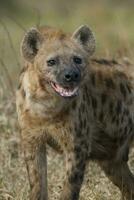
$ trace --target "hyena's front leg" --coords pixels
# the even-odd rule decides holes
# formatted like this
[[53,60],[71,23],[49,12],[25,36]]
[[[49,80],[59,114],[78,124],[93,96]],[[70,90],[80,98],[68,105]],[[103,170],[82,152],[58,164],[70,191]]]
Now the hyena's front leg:
[[26,138],[23,142],[24,156],[25,158],[28,175],[30,186],[31,191],[30,194],[30,200],[46,200],[48,199],[47,188],[47,165],[46,150],[46,146],[45,142],[41,141],[36,141],[31,140],[27,141]]
[[63,189],[60,200],[77,200],[79,199],[79,195],[81,187],[83,181],[86,164],[86,158],[85,153],[81,151],[80,147],[75,147],[74,151],[70,152],[67,152],[66,157],[66,176],[64,184]]

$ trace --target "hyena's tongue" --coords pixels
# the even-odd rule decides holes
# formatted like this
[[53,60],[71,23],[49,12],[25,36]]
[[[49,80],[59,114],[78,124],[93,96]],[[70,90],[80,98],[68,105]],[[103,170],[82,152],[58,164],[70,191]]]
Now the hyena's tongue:
[[59,85],[55,83],[51,82],[51,84],[54,90],[59,94],[64,97],[71,97],[77,95],[78,89],[78,87],[72,88],[73,89],[68,88],[64,88]]

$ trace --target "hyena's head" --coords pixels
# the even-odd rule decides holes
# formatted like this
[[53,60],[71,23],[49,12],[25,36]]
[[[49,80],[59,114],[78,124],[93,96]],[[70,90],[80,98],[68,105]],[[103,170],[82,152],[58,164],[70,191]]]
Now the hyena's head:
[[40,29],[33,28],[28,31],[24,37],[22,44],[22,53],[26,61],[32,64],[30,64],[36,72],[38,74],[41,85],[43,87],[53,94],[59,95],[66,98],[76,96],[78,93],[80,87],[86,78],[88,64],[90,56],[94,53],[95,49],[95,41],[94,36],[92,32],[89,27],[85,25],[77,29],[72,35],[63,33],[62,31],[47,27],[43,28],[38,28]]

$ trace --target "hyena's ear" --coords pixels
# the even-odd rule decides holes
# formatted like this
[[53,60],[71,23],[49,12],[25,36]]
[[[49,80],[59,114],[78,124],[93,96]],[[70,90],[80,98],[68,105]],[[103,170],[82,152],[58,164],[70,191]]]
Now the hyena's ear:
[[72,38],[81,45],[82,45],[85,50],[91,55],[94,53],[96,45],[95,38],[93,33],[91,29],[86,25],[83,25],[81,26],[73,33]]
[[36,55],[41,45],[42,39],[40,32],[35,28],[31,28],[25,35],[22,42],[21,49],[22,54],[27,61],[32,62],[33,62],[34,58]]

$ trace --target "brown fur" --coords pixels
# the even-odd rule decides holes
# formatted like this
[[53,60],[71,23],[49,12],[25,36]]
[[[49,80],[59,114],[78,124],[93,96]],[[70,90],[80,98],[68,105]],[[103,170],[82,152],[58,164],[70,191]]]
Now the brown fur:
[[[124,67],[115,61],[101,60],[91,60],[87,52],[87,46],[84,51],[82,46],[76,43],[67,35],[61,31],[47,27],[38,29],[43,39],[46,39],[40,50],[32,61],[26,60],[26,68],[21,72],[19,88],[17,92],[17,108],[19,121],[21,129],[22,140],[29,177],[31,189],[31,200],[48,200],[47,189],[47,174],[46,151],[46,143],[52,147],[58,152],[66,154],[66,176],[62,194],[60,200],[75,200],[79,199],[79,194],[84,175],[85,169],[87,164],[91,159],[97,161],[107,175],[120,189],[125,199],[130,200],[134,200],[134,177],[131,173],[127,165],[129,148],[133,138],[133,130],[134,124],[133,107],[134,97],[133,78]],[[44,61],[47,54],[54,52],[61,56],[64,62],[63,65],[71,63],[67,60],[70,53],[80,54],[85,60],[85,68],[83,69],[82,82],[79,88],[79,95],[70,99],[66,99],[56,94],[51,87],[48,81],[50,77],[55,81],[55,71],[51,72],[45,72],[41,71],[43,66],[42,57]],[[57,44],[53,47],[53,43]]]

